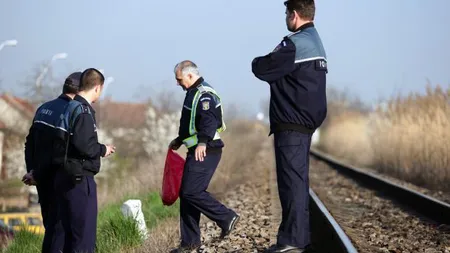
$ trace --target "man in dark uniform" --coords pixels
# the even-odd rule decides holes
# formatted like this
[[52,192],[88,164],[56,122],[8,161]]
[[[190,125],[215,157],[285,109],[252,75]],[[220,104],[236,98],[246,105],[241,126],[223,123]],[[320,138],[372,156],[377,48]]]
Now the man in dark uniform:
[[82,73],[80,86],[78,95],[75,96],[68,109],[71,113],[70,117],[66,117],[66,123],[69,127],[69,139],[67,143],[67,153],[64,157],[64,168],[60,170],[56,173],[55,188],[58,193],[57,197],[59,213],[61,217],[65,233],[64,253],[72,253],[76,252],[91,253],[95,251],[97,218],[97,198],[96,185],[94,177],[100,170],[100,157],[106,157],[115,151],[115,147],[111,145],[105,145],[98,143],[97,130],[95,116],[95,111],[90,105],[98,100],[101,94],[104,82],[104,77],[100,71],[92,68],[86,70]]
[[27,174],[23,176],[22,181],[28,185],[36,185],[45,232],[42,248],[42,252],[48,253],[53,252],[58,253],[63,249],[64,239],[64,232],[60,221],[57,217],[56,198],[56,194],[53,187],[54,183],[55,172],[59,166],[54,163],[57,155],[54,151],[54,147],[56,147],[58,132],[63,132],[66,130],[59,127],[58,123],[66,108],[78,91],[81,72],[75,72],[68,76],[65,81],[61,95],[57,98],[47,102],[40,106],[37,110],[25,142],[25,155]]
[[193,249],[197,249],[201,246],[199,222],[201,213],[217,223],[222,230],[221,238],[227,236],[234,228],[239,218],[237,214],[212,197],[207,191],[210,181],[220,161],[224,144],[220,137],[220,133],[226,128],[222,118],[223,112],[219,96],[213,88],[200,76],[197,66],[191,61],[183,61],[175,66],[175,74],[177,82],[186,92],[180,123],[178,137],[171,142],[169,147],[176,150],[183,144],[188,148],[180,192],[180,216],[181,246],[173,252],[189,252]]
[[270,84],[271,97],[270,102],[270,134],[274,133],[274,141],[276,162],[278,190],[282,209],[282,221],[279,227],[277,239],[277,244],[272,246],[272,252],[304,252],[306,247],[310,244],[309,213],[309,153],[312,135],[325,119],[327,112],[326,87],[327,62],[325,52],[319,35],[314,25],[315,5],[314,0],[289,0],[284,3],[286,7],[286,25],[291,34],[283,38],[280,44],[268,55],[255,58],[252,62],[252,71],[257,78]]

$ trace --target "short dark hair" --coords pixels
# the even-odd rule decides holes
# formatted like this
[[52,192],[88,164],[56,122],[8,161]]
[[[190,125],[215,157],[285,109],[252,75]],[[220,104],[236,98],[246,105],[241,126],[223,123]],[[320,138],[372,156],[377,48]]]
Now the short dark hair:
[[89,68],[84,71],[83,72],[81,76],[81,82],[80,86],[79,91],[83,91],[90,90],[96,86],[97,85],[103,85],[105,80],[104,75],[98,70],[94,68]]
[[291,12],[296,11],[301,18],[303,19],[310,20],[314,20],[315,14],[315,4],[314,0],[288,0],[284,2],[284,4],[290,13]]
[[66,78],[63,86],[62,93],[65,94],[77,94],[79,91],[81,75],[82,75],[82,72],[74,72]]

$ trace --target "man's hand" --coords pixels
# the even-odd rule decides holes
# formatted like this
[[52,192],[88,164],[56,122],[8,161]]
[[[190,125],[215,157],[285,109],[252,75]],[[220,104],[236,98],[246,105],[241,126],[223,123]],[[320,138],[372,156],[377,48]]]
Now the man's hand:
[[182,143],[179,142],[177,138],[173,140],[172,140],[169,145],[169,148],[173,150],[178,150],[180,147]]
[[206,145],[202,144],[199,144],[196,149],[195,152],[195,157],[196,161],[201,161],[201,162],[203,161],[205,156],[206,156]]
[[109,144],[104,146],[106,146],[106,152],[104,157],[106,157],[110,155],[115,152],[116,147],[112,145]]
[[22,179],[22,182],[25,183],[25,184],[30,186],[31,185],[36,185],[36,182],[33,176],[32,171],[30,171],[30,172],[24,175]]

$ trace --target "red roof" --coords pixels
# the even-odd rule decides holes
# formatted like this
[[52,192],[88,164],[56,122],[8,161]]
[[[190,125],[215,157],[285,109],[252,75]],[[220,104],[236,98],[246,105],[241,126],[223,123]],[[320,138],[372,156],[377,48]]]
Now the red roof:
[[17,109],[26,115],[30,117],[33,117],[36,109],[34,105],[30,103],[30,102],[18,97],[7,94],[2,94],[0,97],[0,99],[2,99],[8,103],[13,107]]
[[96,118],[100,126],[119,128],[119,127],[128,128],[137,128],[141,127],[145,125],[146,115],[146,111],[149,104],[143,103],[114,102],[110,100],[103,100],[98,102],[93,105],[96,112]]

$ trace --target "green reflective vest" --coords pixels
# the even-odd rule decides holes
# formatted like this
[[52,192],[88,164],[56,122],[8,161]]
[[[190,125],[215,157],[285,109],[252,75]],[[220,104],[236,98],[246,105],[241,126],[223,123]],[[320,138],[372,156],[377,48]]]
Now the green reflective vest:
[[189,126],[189,131],[190,137],[183,140],[183,144],[188,148],[192,147],[198,144],[197,132],[195,124],[197,107],[200,99],[203,94],[208,92],[211,93],[217,97],[219,101],[216,106],[220,106],[222,114],[222,126],[216,130],[213,140],[220,139],[220,133],[226,130],[226,126],[223,118],[223,108],[220,101],[220,97],[214,89],[208,86],[199,85],[193,99],[192,104],[191,114]]

